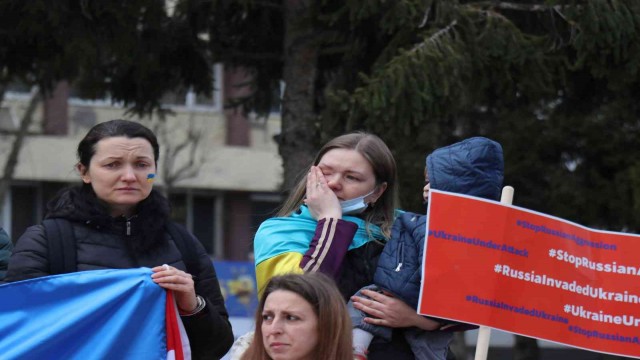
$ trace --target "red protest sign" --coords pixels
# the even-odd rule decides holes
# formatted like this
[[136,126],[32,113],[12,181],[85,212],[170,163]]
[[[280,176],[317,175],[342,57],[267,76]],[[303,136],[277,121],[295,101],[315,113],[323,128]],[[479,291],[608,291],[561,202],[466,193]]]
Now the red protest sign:
[[595,351],[628,356],[640,357],[640,245],[639,235],[594,230],[565,220],[525,209],[467,196],[431,190],[428,213],[428,234],[423,262],[423,280],[418,312],[422,314],[495,328],[519,334]]

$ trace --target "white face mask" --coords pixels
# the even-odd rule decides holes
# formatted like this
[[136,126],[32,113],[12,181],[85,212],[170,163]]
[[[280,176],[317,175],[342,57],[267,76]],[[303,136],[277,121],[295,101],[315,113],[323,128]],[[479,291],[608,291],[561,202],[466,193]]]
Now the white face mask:
[[368,208],[368,204],[364,202],[364,198],[374,193],[375,189],[369,193],[359,197],[350,200],[340,201],[341,206],[343,215],[348,215],[359,214]]

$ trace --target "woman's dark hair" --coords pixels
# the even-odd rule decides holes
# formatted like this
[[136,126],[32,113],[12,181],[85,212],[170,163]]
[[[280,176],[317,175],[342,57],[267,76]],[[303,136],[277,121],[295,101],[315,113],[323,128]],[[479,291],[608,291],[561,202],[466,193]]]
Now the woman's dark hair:
[[139,123],[133,121],[117,119],[100,123],[91,128],[78,145],[77,154],[80,163],[88,170],[90,162],[96,151],[96,144],[102,139],[114,137],[142,138],[148,141],[151,145],[153,149],[156,166],[159,159],[159,145],[156,136],[151,130]]
[[[67,218],[80,219],[84,221],[89,221],[95,226],[99,228],[110,226],[112,220],[104,204],[99,201],[91,184],[83,182],[81,186],[65,189],[49,203],[49,216],[63,216]],[[82,173],[88,171],[92,159],[96,152],[96,145],[101,140],[114,137],[139,138],[147,140],[153,148],[154,158],[156,165],[159,158],[159,146],[157,138],[153,132],[142,124],[127,120],[117,119],[100,123],[91,128],[78,145],[77,152],[78,161],[77,170]],[[152,190],[149,196],[137,204],[137,208],[139,228],[145,230],[131,234],[132,240],[126,243],[134,253],[148,252],[160,244],[164,243],[164,223],[169,220],[170,208],[167,199],[155,190]]]

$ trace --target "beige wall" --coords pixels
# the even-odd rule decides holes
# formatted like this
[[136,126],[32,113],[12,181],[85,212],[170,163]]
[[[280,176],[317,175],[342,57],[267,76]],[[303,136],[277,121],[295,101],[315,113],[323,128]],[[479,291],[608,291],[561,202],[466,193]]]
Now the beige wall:
[[[159,138],[161,149],[172,149],[186,140],[187,129],[191,128],[203,136],[196,150],[197,173],[183,180],[177,182],[174,186],[184,188],[220,190],[269,192],[278,191],[282,176],[282,165],[273,136],[280,131],[280,120],[278,116],[272,116],[267,120],[256,121],[252,122],[250,133],[250,146],[225,146],[225,121],[221,112],[198,109],[175,108],[174,115],[167,116],[165,124],[161,125],[157,118],[140,119],[125,114],[126,109],[101,103],[87,103],[81,104],[71,101],[69,108],[69,124],[67,136],[51,135],[42,135],[43,114],[42,105],[36,113],[33,126],[29,129],[32,134],[27,138],[21,151],[15,175],[15,180],[56,181],[74,181],[78,179],[73,169],[76,160],[75,151],[78,142],[91,127],[97,123],[117,118],[124,118],[140,121],[154,130]],[[6,116],[13,116],[14,125],[24,111],[28,98],[14,98],[5,99],[2,105],[4,118],[0,123],[5,130],[10,130],[12,121],[7,121]],[[0,133],[0,166],[4,166],[10,148],[13,141],[13,136]],[[180,168],[189,158],[185,151],[175,157],[174,169]],[[159,167],[167,166],[166,160],[161,156]],[[158,182],[162,185],[163,179],[159,175]]]
[[[226,146],[228,124],[220,108],[180,107],[173,108],[174,114],[166,116],[166,122],[161,125],[157,117],[140,119],[125,114],[127,109],[102,102],[90,102],[71,99],[66,110],[48,108],[47,115],[67,113],[68,124],[55,123],[54,130],[62,135],[44,135],[44,116],[45,112],[41,103],[19,155],[13,182],[15,193],[10,193],[2,206],[5,210],[0,223],[17,237],[28,226],[42,218],[44,205],[52,189],[63,183],[77,183],[79,178],[74,169],[77,144],[90,128],[100,122],[118,118],[140,121],[155,131],[161,147],[157,185],[163,185],[164,169],[177,169],[189,161],[188,150],[171,157],[166,156],[165,151],[185,142],[189,128],[202,137],[195,151],[195,172],[174,184],[175,193],[184,199],[184,218],[180,218],[204,243],[212,246],[217,257],[244,261],[251,254],[255,217],[263,215],[253,208],[256,201],[263,204],[266,195],[275,208],[279,202],[278,195],[282,177],[282,164],[273,137],[280,132],[280,116],[272,116],[265,120],[248,119],[249,129],[248,146]],[[0,166],[4,166],[14,140],[14,134],[29,101],[29,94],[8,94],[0,108]],[[210,198],[213,204],[211,222],[214,235],[197,234],[196,221],[202,226],[202,216],[189,202],[197,197]],[[49,106],[65,106],[64,102],[49,102]],[[176,162],[172,166],[168,159],[172,159]],[[47,120],[49,132],[52,124]]]

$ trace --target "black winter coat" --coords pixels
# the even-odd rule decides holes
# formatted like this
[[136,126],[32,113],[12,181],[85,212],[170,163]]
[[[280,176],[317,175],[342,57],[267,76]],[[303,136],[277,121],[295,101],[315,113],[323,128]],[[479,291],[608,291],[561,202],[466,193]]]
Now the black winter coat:
[[13,245],[8,235],[4,229],[0,226],[0,284],[5,276],[9,259],[12,253]]
[[[64,218],[72,223],[77,250],[77,271],[104,269],[119,269],[156,266],[167,264],[182,270],[187,270],[181,254],[171,236],[163,228],[168,219],[168,205],[165,198],[153,190],[149,197],[139,204],[137,215],[129,219],[121,218],[111,218],[98,204],[92,192],[85,188],[73,188],[65,191],[53,201],[47,218]],[[192,236],[193,247],[197,249],[198,267],[193,273],[196,293],[206,299],[207,305],[203,311],[195,315],[182,318],[191,346],[193,359],[217,359],[223,357],[233,343],[233,335],[215,271],[209,257],[200,242]],[[7,275],[5,281],[10,282],[49,275],[48,249],[46,236],[43,225],[36,225],[28,228],[18,240],[13,255],[10,260]]]

